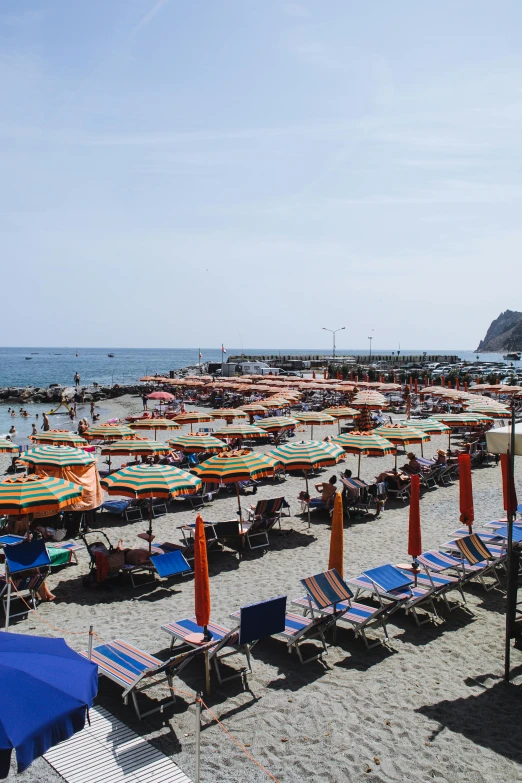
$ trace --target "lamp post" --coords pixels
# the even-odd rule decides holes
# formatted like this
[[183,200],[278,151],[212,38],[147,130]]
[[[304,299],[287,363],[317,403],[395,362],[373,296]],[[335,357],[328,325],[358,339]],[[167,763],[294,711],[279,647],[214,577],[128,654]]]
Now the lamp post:
[[369,362],[371,365],[372,351],[372,341],[373,337],[371,336],[368,337],[368,338],[370,342],[370,347]]
[[328,328],[322,327],[322,329],[331,332],[333,336],[333,358],[335,361],[335,352],[336,348],[335,337],[336,333],[345,329],[345,327],[337,328],[339,329],[333,330]]

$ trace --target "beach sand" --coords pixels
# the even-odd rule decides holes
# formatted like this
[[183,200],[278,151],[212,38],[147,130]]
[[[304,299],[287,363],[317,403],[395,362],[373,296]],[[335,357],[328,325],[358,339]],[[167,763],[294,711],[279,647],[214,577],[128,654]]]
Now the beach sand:
[[[412,618],[396,612],[389,625],[390,645],[369,650],[347,630],[339,629],[336,642],[323,661],[302,666],[279,640],[262,640],[253,650],[254,669],[245,692],[238,678],[220,687],[214,677],[208,704],[216,716],[257,761],[284,783],[312,780],[324,783],[371,781],[387,783],[483,783],[522,779],[522,739],[518,726],[521,714],[522,654],[513,650],[514,685],[502,684],[504,641],[503,593],[473,585],[466,589],[469,610],[440,611],[446,622],[417,627]],[[104,640],[120,637],[160,657],[167,657],[169,639],[161,630],[162,623],[194,614],[192,578],[134,589],[129,584],[107,591],[82,587],[82,580],[89,570],[86,551],[79,553],[79,565],[66,567],[50,576],[49,585],[59,598],[55,604],[39,606],[40,621],[33,615],[14,624],[13,631],[56,636],[59,628],[73,649],[86,649],[88,625]],[[291,505],[292,516],[283,520],[284,535],[272,534],[270,549],[247,552],[242,560],[227,551],[211,555],[210,564],[213,620],[230,626],[229,613],[245,603],[285,593],[291,599],[303,593],[299,579],[327,569],[330,531],[328,515],[313,513],[311,531],[299,513],[298,492],[304,488],[304,478],[290,477],[281,485],[264,484],[255,496],[242,497],[243,505],[284,494]],[[195,712],[189,696],[181,695],[176,706],[138,722],[132,708],[122,706],[121,691],[112,682],[101,679],[98,702],[170,755],[190,778],[194,778]],[[345,576],[356,576],[362,569],[390,562],[407,562],[408,505],[390,503],[380,517],[345,520]],[[269,777],[240,750],[207,713],[203,714],[201,781],[266,781]],[[459,525],[458,483],[423,493],[421,505],[423,549],[439,547]],[[502,514],[500,467],[474,469],[473,476],[476,521],[481,524]],[[179,541],[178,526],[195,519],[195,512],[176,502],[174,511],[153,521],[157,540]],[[123,523],[104,516],[104,529],[114,544],[121,538],[126,546],[140,546],[137,534],[146,529],[146,522]],[[233,494],[216,500],[203,511],[206,519],[221,520],[234,518],[238,502]],[[190,694],[204,689],[204,673],[199,664],[185,670],[175,686]],[[17,779],[22,783],[60,779],[42,759]],[[135,397],[103,402],[113,416],[140,411],[141,401]],[[362,477],[369,480],[393,463],[393,458],[362,458]],[[447,437],[434,437],[425,447],[426,457],[447,444]],[[322,427],[314,430],[316,439],[335,432],[336,427]],[[342,466],[357,470],[357,458],[349,455]],[[298,433],[298,438],[309,438],[308,430]],[[521,468],[517,465],[517,478],[520,486]],[[326,478],[338,470],[323,471]],[[0,467],[8,464],[4,454]]]

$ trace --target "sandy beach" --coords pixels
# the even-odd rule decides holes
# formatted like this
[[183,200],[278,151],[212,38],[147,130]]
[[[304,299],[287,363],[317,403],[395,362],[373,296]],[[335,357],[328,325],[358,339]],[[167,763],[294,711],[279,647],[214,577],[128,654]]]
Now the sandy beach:
[[[522,741],[518,727],[521,712],[522,652],[512,652],[513,685],[502,684],[504,641],[504,595],[497,589],[487,592],[476,583],[465,590],[469,610],[439,611],[446,622],[417,627],[412,618],[396,612],[389,625],[390,645],[367,651],[362,641],[341,627],[325,661],[301,665],[280,640],[262,640],[253,650],[254,669],[245,692],[239,679],[219,686],[214,678],[208,705],[226,728],[278,780],[290,783],[311,779],[323,783],[371,781],[386,783],[491,783],[498,780],[519,780],[522,776]],[[40,606],[37,614],[14,623],[13,631],[45,635],[63,635],[74,649],[86,649],[89,624],[106,641],[119,637],[159,657],[167,657],[169,639],[161,630],[162,623],[193,615],[194,594],[192,578],[134,588],[128,582],[109,591],[83,587],[82,581],[88,570],[87,551],[79,552],[79,563],[54,572],[48,581],[57,603]],[[291,599],[303,594],[299,579],[327,569],[330,529],[328,515],[314,512],[310,531],[296,499],[305,479],[289,475],[283,484],[263,483],[256,496],[242,497],[243,505],[283,494],[291,505],[291,516],[283,518],[283,535],[272,534],[270,548],[246,553],[241,561],[229,550],[211,554],[212,619],[230,627],[229,613],[243,604],[284,593]],[[188,776],[194,778],[195,711],[188,694],[204,688],[204,673],[199,663],[185,670],[176,684],[181,692],[176,706],[138,722],[132,709],[123,705],[120,690],[112,682],[100,680],[98,702],[172,757]],[[356,576],[363,568],[407,561],[408,506],[389,502],[383,514],[345,520],[345,576]],[[203,714],[201,781],[266,781],[269,777],[239,749],[207,713]],[[421,513],[424,550],[442,545],[459,525],[458,483],[422,493]],[[481,524],[502,515],[501,469],[493,465],[473,470],[476,524]],[[169,513],[153,521],[157,540],[180,541],[179,527],[196,517],[185,503],[174,502]],[[139,546],[145,522],[125,523],[103,515],[104,529],[114,544],[121,538],[126,546]],[[220,497],[204,509],[204,519],[223,520],[235,517],[236,496]],[[104,415],[124,416],[141,410],[141,399],[125,397],[103,403]],[[42,759],[18,778],[22,783],[60,779]],[[393,456],[382,458],[363,457],[361,477],[369,481],[394,462]],[[424,448],[426,457],[448,444],[445,437],[434,437]],[[335,432],[337,427],[319,427],[313,432],[316,439]],[[356,471],[357,459],[349,455],[341,466]],[[309,439],[309,430],[302,428],[295,438]],[[4,471],[9,459],[1,454],[0,468]],[[517,481],[522,480],[522,469],[517,465]],[[327,478],[338,469],[321,473]]]

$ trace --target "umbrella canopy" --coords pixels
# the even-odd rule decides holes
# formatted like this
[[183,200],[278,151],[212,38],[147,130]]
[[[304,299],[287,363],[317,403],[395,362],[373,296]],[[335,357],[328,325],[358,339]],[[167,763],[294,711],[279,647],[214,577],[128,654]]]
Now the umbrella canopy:
[[281,416],[279,417],[269,417],[257,422],[257,426],[269,432],[278,431],[284,429],[290,429],[294,428],[300,424],[298,420],[294,418]]
[[263,414],[267,412],[268,408],[261,404],[255,403],[251,403],[240,407],[243,412],[255,414],[256,413]]
[[357,415],[358,415],[359,411],[353,408],[345,406],[333,406],[322,411],[322,413],[332,416],[337,419],[343,419],[352,418]]
[[138,456],[155,455],[164,455],[169,453],[170,449],[168,444],[158,442],[144,439],[135,438],[131,440],[123,440],[108,444],[102,447],[101,454],[111,456],[123,456],[134,455]]
[[91,440],[102,440],[109,441],[116,440],[133,439],[135,436],[135,432],[127,425],[118,425],[106,423],[107,424],[93,425],[85,432],[85,437]]
[[50,430],[48,431],[39,433],[36,435],[29,436],[29,439],[36,443],[46,443],[54,445],[88,446],[87,441],[82,437],[70,431],[62,430]]
[[328,570],[335,569],[343,579],[344,573],[344,536],[342,492],[336,492],[335,496],[333,514],[332,518]]
[[4,439],[0,439],[0,453],[15,453],[19,451],[19,447],[11,442],[10,440]]
[[356,394],[354,398],[350,401],[350,405],[355,408],[381,409],[388,406],[388,402],[385,396],[375,391],[361,391]]
[[0,637],[0,673],[2,684],[2,698],[0,702],[0,778],[6,778],[9,773],[11,753],[14,748],[17,754],[18,772],[22,772],[38,757],[42,755],[53,746],[67,739],[84,727],[87,710],[92,704],[97,692],[98,678],[97,666],[68,647],[64,639],[39,637],[26,634],[2,633]]
[[281,466],[281,460],[277,459],[275,461],[267,455],[255,453],[247,449],[234,450],[236,451],[224,452],[214,456],[194,468],[193,472],[205,482],[213,482],[234,483],[250,479],[256,479],[273,475],[275,466]]
[[213,452],[218,452],[228,449],[227,444],[219,439],[209,435],[199,434],[178,434],[169,441],[169,445],[186,453]]
[[450,428],[442,422],[429,418],[427,419],[421,419],[405,420],[401,423],[405,425],[427,433],[431,435],[446,434],[450,431]]
[[156,440],[158,430],[175,430],[180,429],[180,424],[173,420],[165,418],[153,418],[149,419],[142,419],[131,422],[130,427],[134,430],[154,430],[154,439]]
[[223,408],[221,409],[216,409],[211,412],[214,419],[223,419],[228,421],[237,420],[243,420],[248,418],[248,414],[241,409],[232,409]]
[[194,411],[181,414],[175,416],[174,419],[177,423],[181,425],[186,424],[191,424],[203,422],[209,422],[213,421],[213,416],[209,413],[202,412],[198,411]]
[[111,474],[100,481],[102,485],[110,494],[142,499],[155,497],[164,498],[186,494],[194,494],[201,485],[201,480],[190,473],[171,466],[161,465],[133,465]]
[[293,417],[303,424],[316,425],[330,425],[335,423],[335,419],[333,416],[323,412],[310,411],[296,412]]
[[429,433],[420,430],[413,427],[405,426],[401,424],[392,424],[378,427],[374,431],[375,434],[384,438],[395,445],[406,445],[423,443],[431,440]]
[[474,413],[492,418],[508,419],[511,414],[510,410],[505,406],[495,403],[485,403],[481,402],[473,403],[466,406],[466,412],[470,413]]
[[460,513],[460,521],[464,524],[466,524],[471,532],[474,519],[474,509],[472,485],[471,462],[471,458],[469,454],[460,454],[458,458],[459,470],[459,491]]
[[94,463],[96,458],[80,449],[68,446],[57,446],[45,444],[30,449],[22,454],[17,461],[23,463],[34,465],[54,465],[62,467],[77,465],[88,465]]
[[441,421],[451,428],[466,427],[476,427],[493,422],[492,418],[488,416],[480,414],[463,412],[459,414],[433,414],[431,418]]
[[350,433],[335,436],[331,442],[340,445],[346,453],[358,454],[358,475],[360,474],[361,458],[362,454],[373,456],[384,456],[396,451],[394,445],[389,441],[373,432],[353,431]]
[[418,569],[417,558],[422,552],[421,528],[420,511],[420,479],[419,475],[413,474],[411,477],[411,487],[409,517],[408,548],[408,553],[413,559],[414,567]]
[[83,488],[76,484],[61,479],[49,477],[41,477],[34,474],[27,476],[20,476],[0,482],[0,513],[11,515],[16,515],[46,513],[57,513],[63,509],[75,503],[83,495]]
[[243,424],[236,425],[228,425],[215,430],[215,435],[219,437],[236,438],[257,438],[266,437],[267,434],[265,430],[258,426]]
[[304,470],[305,472],[322,467],[330,467],[335,465],[345,457],[344,449],[332,442],[328,442],[313,440],[308,441],[302,441],[289,444],[284,444],[273,450],[268,453],[281,461],[285,466],[287,470]]
[[170,393],[163,391],[158,391],[156,392],[152,392],[151,394],[147,395],[147,399],[156,400],[167,402],[172,402],[176,397]]

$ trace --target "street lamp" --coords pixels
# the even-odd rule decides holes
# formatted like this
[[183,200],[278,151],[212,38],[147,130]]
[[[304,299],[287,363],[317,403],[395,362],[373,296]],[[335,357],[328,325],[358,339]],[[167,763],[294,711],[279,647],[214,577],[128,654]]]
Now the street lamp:
[[372,336],[368,337],[368,338],[370,342],[370,347],[369,362],[371,365],[372,349],[372,341],[373,337]]
[[333,336],[333,359],[335,359],[335,351],[336,347],[335,338],[336,333],[345,329],[347,327],[342,327],[335,330],[330,329],[323,327],[321,329],[331,332]]

